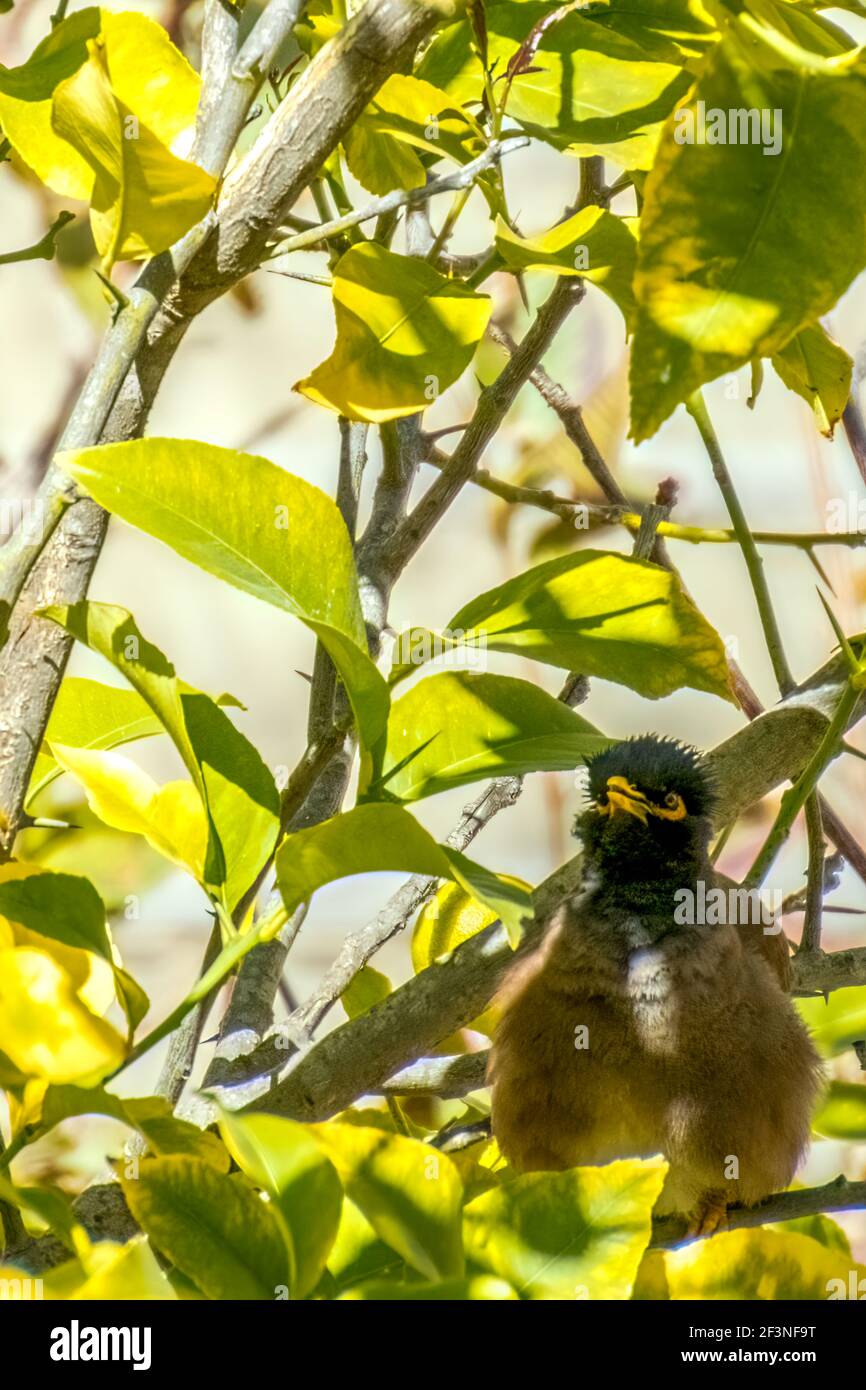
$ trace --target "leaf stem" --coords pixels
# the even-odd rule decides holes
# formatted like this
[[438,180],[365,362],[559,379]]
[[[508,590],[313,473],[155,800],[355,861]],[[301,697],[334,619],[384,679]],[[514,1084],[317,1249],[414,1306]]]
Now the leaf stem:
[[743,881],[743,887],[752,888],[761,884],[790,832],[794,822],[830,762],[837,754],[855,708],[864,692],[850,679],[842,693],[824,737],[804,770],[793,784],[783,795],[776,819],[750,870]]
[[701,392],[694,393],[686,403],[686,409],[694,420],[702,439],[712,466],[713,473],[728,510],[734,531],[741,548],[753,590],[765,639],[778,686],[783,696],[789,694],[796,684],[786,657],[760,555],[737,494]]

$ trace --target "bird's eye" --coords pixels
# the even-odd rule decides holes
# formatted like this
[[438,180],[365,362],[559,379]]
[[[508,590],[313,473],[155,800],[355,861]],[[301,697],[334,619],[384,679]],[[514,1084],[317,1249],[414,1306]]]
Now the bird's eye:
[[665,798],[665,805],[671,808],[675,808],[678,804],[679,798],[676,793],[669,793]]

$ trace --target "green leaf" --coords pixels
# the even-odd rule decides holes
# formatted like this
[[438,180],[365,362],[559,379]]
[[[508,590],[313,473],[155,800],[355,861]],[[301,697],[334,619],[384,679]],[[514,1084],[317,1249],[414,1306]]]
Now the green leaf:
[[405,809],[389,803],[361,805],[312,828],[287,835],[276,855],[277,881],[289,914],[319,888],[339,878],[355,874],[380,871],[404,871],[453,880],[497,912],[515,945],[520,938],[523,920],[533,913],[529,893],[435,840]]
[[671,1298],[679,1300],[821,1300],[848,1296],[849,1281],[853,1273],[855,1283],[866,1274],[866,1268],[853,1262],[849,1254],[829,1249],[807,1236],[758,1228],[717,1234],[711,1239],[688,1244],[676,1251],[666,1253],[665,1261]]
[[[668,39],[654,40],[652,17],[646,25],[639,10],[622,6],[630,18],[618,26],[610,22],[618,6],[611,6],[593,16],[572,13],[547,29],[530,66],[535,70],[514,78],[506,111],[530,135],[580,155],[604,155],[625,168],[650,169],[662,123],[689,85],[679,49]],[[481,99],[483,88],[481,66],[473,47],[468,23],[447,28],[419,66],[419,76],[446,89],[463,103]],[[502,75],[535,24],[557,7],[547,3],[510,3],[485,6],[490,61]],[[693,21],[686,28],[699,35],[703,26]]]
[[198,789],[192,781],[180,779],[160,786],[135,763],[117,753],[73,749],[57,744],[54,750],[60,768],[72,776],[84,790],[89,807],[102,823],[113,829],[142,836],[159,853],[191,874],[199,884],[206,888],[205,866],[209,841],[208,822]]
[[105,907],[95,887],[87,878],[55,871],[35,865],[13,863],[0,868],[0,916],[17,923],[39,936],[73,949],[93,953],[110,966],[117,995],[132,1033],[149,1009],[149,1000],[137,982],[118,964],[107,928]]
[[[45,744],[36,761],[27,798],[28,808],[42,790],[63,773],[50,751],[53,742],[72,748],[104,750],[167,732],[145,700],[134,690],[105,684],[88,678],[68,676],[61,683],[45,734]],[[223,694],[215,699],[221,707],[242,707],[234,697]]]
[[434,155],[437,159],[446,156],[461,164],[468,162],[481,152],[485,140],[476,122],[448,94],[413,76],[395,74],[388,78],[370,104],[344,137],[346,161],[352,175],[371,193],[384,194],[396,188],[409,189],[424,186],[427,168],[416,151]]
[[6,1201],[25,1213],[44,1223],[72,1250],[75,1245],[75,1234],[81,1229],[77,1225],[70,1198],[57,1188],[35,1186],[17,1186],[10,1181],[5,1173],[0,1173],[0,1200]]
[[796,1007],[810,1031],[812,1039],[822,1056],[833,1057],[847,1050],[853,1042],[866,1039],[866,986],[835,990],[827,1000],[822,997],[795,999]]
[[434,1283],[411,1284],[383,1281],[372,1281],[361,1284],[339,1297],[343,1300],[370,1301],[515,1301],[518,1297],[512,1287],[502,1280],[484,1276],[476,1276],[472,1278]]
[[143,1237],[136,1237],[124,1244],[101,1240],[84,1251],[79,1258],[49,1270],[42,1276],[45,1297],[64,1301],[175,1301],[178,1296],[161,1268],[147,1240]]
[[789,343],[773,356],[772,363],[782,382],[800,396],[812,407],[820,433],[832,439],[835,425],[841,418],[850,394],[853,364],[847,352],[829,337],[821,325],[816,323],[801,330]]
[[6,137],[37,176],[57,193],[88,202],[93,181],[92,169],[76,150],[58,137],[51,124],[52,93],[59,84],[77,71],[88,59],[87,42],[99,34],[102,14],[98,8],[88,7],[68,17],[41,41],[24,65],[11,69],[0,67],[0,122]]
[[790,1232],[807,1236],[832,1250],[839,1251],[851,1258],[850,1242],[846,1233],[838,1224],[827,1215],[819,1213],[814,1215],[775,1224],[773,1230],[780,1233]]
[[387,687],[368,654],[351,540],[336,504],[316,487],[261,458],[199,442],[153,438],[58,454],[59,464],[105,508],[162,541],[207,572],[300,619],[321,639],[346,685],[364,744],[372,747],[386,725],[388,704]]
[[599,752],[611,742],[579,715],[532,683],[505,676],[459,672],[440,672],[417,683],[392,706],[381,775],[366,794],[373,796],[382,788],[388,796],[409,802],[491,776],[521,775],[528,772],[575,769],[589,753]]
[[530,238],[518,237],[500,218],[496,230],[496,248],[509,270],[546,268],[558,275],[582,277],[597,285],[617,304],[630,328],[635,314],[633,280],[637,259],[637,227],[635,219],[624,219],[598,207],[587,207],[544,233]]
[[[163,733],[163,727],[148,705],[136,691],[108,685],[90,679],[72,676],[63,679],[46,729],[45,740],[49,746],[53,741],[73,747],[103,749]],[[49,751],[42,751],[36,761],[27,798],[28,806],[62,771]]]
[[[733,702],[722,640],[684,592],[676,576],[649,562],[617,554],[586,549],[547,561],[477,597],[450,620],[446,629],[460,646],[503,651],[623,684],[650,698],[658,698],[684,687],[706,691]],[[411,673],[421,661],[437,653],[431,642],[416,642],[412,630],[399,636],[395,651],[412,654],[413,660],[393,668],[391,682]]]
[[349,985],[340,996],[340,1001],[349,1020],[358,1017],[389,996],[394,988],[389,978],[369,965],[364,965],[353,977]]
[[[197,789],[209,823],[208,850],[203,872],[206,888],[221,893],[228,908],[234,908],[275,845],[279,824],[279,800],[273,778],[258,753],[213,700],[179,681],[173,668],[161,651],[146,640],[127,611],[119,607],[84,601],[71,607],[46,609],[43,614],[62,626],[77,639],[106,658],[133,686],[169,733]],[[100,761],[105,765],[126,761],[111,753],[77,753],[77,763]],[[72,750],[54,749],[59,763],[69,765]],[[138,774],[145,791],[144,774]]]
[[457,281],[447,279],[426,262],[393,253],[369,242],[347,251],[334,269],[333,288],[338,338],[332,355],[294,387],[308,398],[351,419],[380,423],[423,410],[456,381],[469,364],[487,325],[492,303],[487,296],[476,294]]
[[[637,441],[650,437],[675,408],[701,385],[758,357],[771,357],[832,306],[866,263],[866,243],[861,232],[866,211],[866,71],[862,59],[836,45],[837,55],[824,58],[744,14],[728,22],[723,39],[712,49],[690,97],[667,126],[657,160],[646,182],[635,287],[639,308],[631,366],[632,434]],[[701,143],[700,113],[764,112],[768,124],[757,143]],[[770,10],[779,26],[796,16],[793,5]]]
[[288,1282],[288,1261],[283,1237],[275,1215],[250,1187],[218,1172],[203,1160],[184,1155],[142,1160],[136,1179],[121,1179],[124,1193],[132,1215],[159,1251],[211,1299],[273,1300],[277,1289]]
[[35,866],[12,864],[0,867],[0,915],[19,923],[29,930],[68,946],[94,953],[110,963],[114,960],[106,926],[104,906],[94,886],[86,878],[40,869]]
[[464,1274],[460,1224],[463,1189],[456,1167],[447,1156],[414,1139],[374,1129],[334,1122],[310,1127],[340,1173],[347,1196],[356,1204],[380,1238],[429,1281],[458,1278]]
[[43,1101],[40,1129],[45,1132],[67,1119],[83,1115],[96,1114],[112,1118],[138,1131],[156,1155],[183,1154],[200,1158],[220,1172],[227,1173],[230,1166],[230,1159],[225,1147],[217,1136],[175,1116],[169,1101],[162,1097],[122,1098],[112,1095],[102,1087],[83,1088],[72,1085],[56,1086],[48,1087]]
[[629,1298],[640,1262],[650,1238],[652,1209],[664,1181],[667,1165],[660,1157],[648,1160],[627,1159],[601,1167],[576,1168],[562,1173],[531,1173],[501,1184],[467,1204],[464,1214],[464,1236],[467,1258],[482,1269],[507,1280],[524,1297],[541,1300],[587,1298],[596,1300]]
[[833,1081],[812,1123],[813,1130],[824,1137],[851,1142],[866,1140],[866,1084]]
[[343,1201],[342,1213],[337,1236],[329,1257],[327,1271],[324,1278],[329,1286],[329,1293],[336,1295],[342,1290],[353,1288],[363,1281],[401,1278],[405,1271],[404,1262],[376,1233],[354,1202],[347,1197]]
[[106,270],[116,259],[138,258],[165,250],[209,210],[216,187],[216,179],[182,157],[190,146],[201,81],[162,27],[144,15],[88,9],[64,19],[34,51],[29,61],[18,69],[0,69],[0,118],[6,135],[26,163],[55,191],[90,202],[94,236]]
[[222,1112],[220,1128],[229,1150],[244,1173],[257,1185],[269,1193],[285,1225],[293,1272],[290,1284],[291,1297],[303,1298],[315,1288],[323,1272],[339,1226],[343,1199],[343,1188],[334,1166],[306,1127],[276,1116]]

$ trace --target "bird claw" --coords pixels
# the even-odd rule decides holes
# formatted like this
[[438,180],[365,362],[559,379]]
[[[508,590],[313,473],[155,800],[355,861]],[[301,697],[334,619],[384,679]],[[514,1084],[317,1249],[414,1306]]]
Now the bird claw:
[[727,1207],[724,1197],[720,1194],[710,1194],[702,1200],[690,1221],[687,1233],[687,1239],[695,1239],[708,1237],[727,1228]]

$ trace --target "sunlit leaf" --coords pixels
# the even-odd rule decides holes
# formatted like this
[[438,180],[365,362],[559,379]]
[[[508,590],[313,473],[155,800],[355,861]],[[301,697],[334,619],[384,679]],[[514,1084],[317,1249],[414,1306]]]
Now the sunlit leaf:
[[[866,262],[863,228],[866,205],[866,84],[862,59],[841,49],[834,58],[808,53],[784,35],[788,47],[780,51],[775,30],[753,23],[746,14],[730,21],[721,40],[712,50],[689,99],[667,126],[659,155],[646,182],[635,287],[639,311],[632,356],[632,434],[637,441],[649,437],[679,404],[703,384],[755,358],[773,356],[798,332],[830,309]],[[763,122],[744,137],[735,129],[736,143],[709,143],[700,113],[720,112],[723,121]],[[774,7],[774,23],[793,22],[794,6]],[[832,200],[826,197],[827,180],[837,191]]]
[[464,1239],[468,1258],[478,1267],[506,1280],[523,1296],[535,1299],[628,1299],[640,1262],[650,1238],[652,1208],[660,1192],[668,1166],[662,1159],[638,1160],[630,1158],[601,1167],[576,1168],[565,1172],[527,1174],[501,1184],[467,1204],[464,1214]]
[[502,1280],[484,1276],[478,1276],[463,1280],[452,1280],[439,1283],[415,1284],[380,1281],[360,1284],[341,1296],[342,1300],[373,1301],[515,1301],[518,1297],[512,1287]]
[[230,1165],[229,1155],[218,1136],[174,1115],[169,1101],[162,1097],[122,1098],[109,1093],[102,1087],[83,1088],[72,1085],[52,1085],[45,1093],[41,1110],[40,1125],[46,1131],[67,1119],[83,1115],[96,1114],[114,1119],[138,1131],[156,1155],[185,1154],[201,1158],[221,1172],[228,1172]]
[[102,506],[168,545],[207,572],[299,618],[322,640],[345,682],[364,742],[370,747],[380,735],[387,719],[388,689],[368,655],[351,541],[336,504],[316,487],[262,458],[194,441],[151,438],[61,454],[57,460]]
[[26,946],[48,951],[73,982],[82,1002],[96,1013],[104,1013],[116,992],[132,1032],[148,1010],[149,1002],[143,991],[121,966],[107,927],[105,907],[93,884],[82,876],[62,873],[34,864],[11,863],[0,867],[0,924],[5,919],[11,927],[11,939],[5,942],[0,930],[0,944]]
[[[129,109],[117,96],[112,78],[120,62],[134,59],[131,51],[122,55],[100,38],[88,41],[88,61],[54,90],[51,123],[58,135],[76,150],[92,169],[91,226],[104,272],[109,273],[117,260],[136,260],[166,250],[206,214],[214,198],[217,180],[192,162],[175,157],[146,124],[146,118]],[[140,53],[134,57],[139,64],[144,60]]]
[[319,825],[287,836],[276,855],[277,880],[287,909],[290,913],[317,889],[336,879],[362,873],[381,871],[403,871],[454,880],[497,913],[515,944],[520,938],[523,920],[532,913],[530,896],[515,884],[471,861],[462,854],[437,842],[407,811],[396,805],[384,803],[358,806]]
[[393,991],[393,985],[386,975],[369,965],[364,965],[354,976],[349,985],[340,996],[340,1001],[349,1019],[358,1017],[383,1000]]
[[162,27],[144,15],[88,8],[61,21],[20,68],[0,71],[0,121],[11,143],[42,180],[58,192],[92,202],[93,233],[106,268],[117,258],[134,258],[163,251],[205,214],[213,199],[216,181],[187,159],[200,91],[199,79]]
[[[618,7],[613,5],[591,16],[571,12],[543,34],[528,71],[513,79],[506,110],[529,134],[580,155],[602,154],[626,168],[648,169],[652,164],[661,124],[690,84],[679,48],[662,35],[664,25],[629,6],[629,18],[623,25],[611,22]],[[481,65],[472,44],[469,24],[465,21],[444,31],[421,63],[418,75],[445,89],[461,102],[480,100],[483,89]],[[490,60],[502,74],[532,29],[556,7],[544,2],[511,3],[485,5]],[[684,28],[698,38],[704,25],[691,18]]]
[[[61,744],[75,747],[103,749],[163,733],[163,727],[144,700],[135,690],[112,686],[86,678],[72,676],[63,679],[46,729],[45,740],[48,745],[55,740]],[[47,749],[37,757],[28,794],[28,804],[62,772]]]
[[74,1082],[81,1085],[96,1084],[119,1066],[125,1055],[124,1042],[114,1028],[93,1013],[83,1002],[71,977],[47,951],[23,948],[0,950],[0,1048],[23,1073],[60,1084]]
[[220,1129],[235,1160],[246,1175],[269,1194],[285,1225],[293,1272],[290,1283],[292,1297],[303,1298],[315,1288],[324,1269],[339,1226],[343,1195],[342,1185],[334,1166],[306,1127],[279,1117],[263,1114],[247,1115],[224,1111],[220,1120]]
[[623,219],[598,207],[587,207],[542,234],[528,238],[519,237],[500,219],[496,229],[496,248],[509,269],[545,268],[559,275],[583,277],[603,290],[621,309],[627,326],[631,327],[635,310],[632,284],[637,259],[636,224],[635,219]]
[[382,788],[387,795],[409,802],[492,776],[519,775],[533,771],[572,770],[588,755],[609,746],[609,741],[581,716],[531,682],[497,675],[459,671],[437,673],[417,683],[392,706],[381,773],[367,794],[374,795]]
[[219,1173],[204,1160],[182,1156],[142,1160],[136,1178],[121,1178],[124,1194],[133,1216],[154,1245],[211,1299],[274,1300],[277,1289],[288,1284],[288,1256],[277,1218],[251,1188]]
[[799,1012],[810,1031],[813,1041],[822,1055],[828,1057],[839,1055],[850,1047],[853,1042],[866,1038],[866,986],[835,990],[829,997],[799,998],[794,1001]]
[[384,194],[395,188],[410,189],[423,186],[426,178],[425,165],[418,152],[449,157],[459,164],[470,161],[483,148],[483,135],[477,124],[448,94],[413,76],[393,73],[383,85],[370,104],[344,137],[344,147],[349,171],[371,193]]
[[[624,684],[650,698],[658,698],[685,686],[732,700],[723,645],[718,634],[694,606],[675,575],[651,563],[616,554],[587,549],[547,561],[472,600],[446,624],[455,645],[508,652]],[[437,653],[430,641],[415,643],[411,630],[398,638],[396,653],[411,652],[412,660],[393,669],[391,681],[411,673],[422,660]]]
[[414,1139],[354,1125],[329,1123],[310,1127],[336,1167],[349,1198],[357,1205],[381,1239],[427,1279],[436,1280],[461,1277],[464,1269],[459,1218],[463,1193],[459,1175],[448,1157]]
[[813,1129],[819,1134],[829,1138],[851,1142],[866,1141],[866,1084],[833,1081],[812,1123]]
[[174,1301],[177,1296],[145,1237],[135,1237],[124,1245],[105,1240],[93,1244],[80,1258],[48,1270],[43,1277],[43,1289],[45,1298],[66,1301]]
[[664,1256],[672,1299],[727,1300],[823,1300],[848,1296],[851,1275],[855,1284],[866,1275],[866,1268],[853,1262],[844,1252],[831,1250],[806,1236],[760,1228],[718,1234],[710,1240],[693,1242]]
[[191,781],[174,781],[160,786],[133,762],[117,752],[95,752],[66,748],[58,744],[55,753],[59,766],[79,782],[95,815],[108,826],[129,833],[142,835],[155,850],[186,870],[199,882],[205,882],[205,863],[208,841],[208,826],[199,791]]
[[337,342],[331,356],[295,387],[308,398],[351,419],[383,422],[425,409],[460,376],[470,362],[488,322],[491,300],[444,276],[424,261],[396,254],[369,242],[347,251],[334,269],[333,292],[337,323]]
[[[68,608],[50,608],[43,612],[112,663],[141,695],[171,737],[198,791],[210,831],[207,837],[207,857],[200,875],[211,890],[222,891],[227,907],[233,908],[269,855],[278,834],[278,795],[272,776],[255,749],[213,700],[179,681],[174,670],[161,651],[144,638],[126,609],[84,601]],[[120,772],[134,792],[131,798],[137,818],[149,819],[160,834],[159,816],[172,814],[166,826],[166,843],[171,844],[180,827],[184,862],[194,867],[188,855],[195,840],[195,814],[185,792],[154,791],[154,784],[119,754],[78,751],[58,746],[53,750],[59,763],[68,768],[72,757],[78,766]],[[116,827],[148,833],[136,824]],[[107,824],[117,824],[106,814]],[[150,812],[158,812],[154,823]]]
[[812,407],[820,433],[832,438],[835,424],[840,420],[850,395],[853,364],[849,355],[826,332],[818,323],[803,329],[771,359],[774,367],[784,384],[803,398]]

